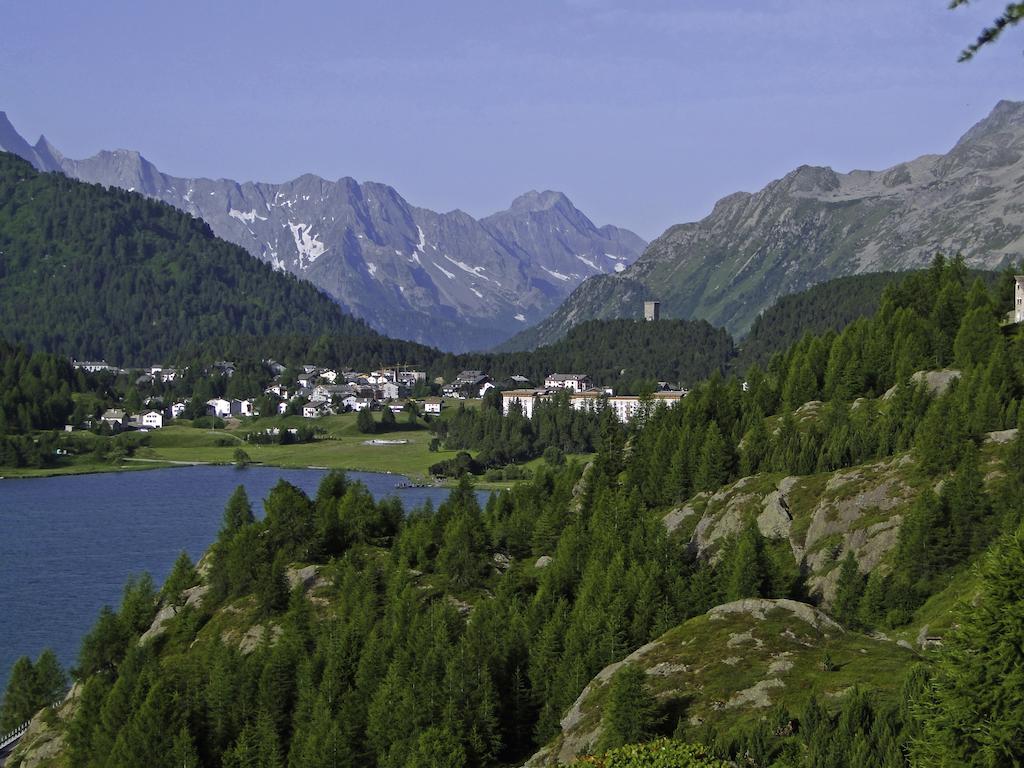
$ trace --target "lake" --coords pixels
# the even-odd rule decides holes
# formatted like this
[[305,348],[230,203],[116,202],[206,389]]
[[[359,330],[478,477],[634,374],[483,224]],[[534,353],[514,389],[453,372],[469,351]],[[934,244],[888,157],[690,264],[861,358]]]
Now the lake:
[[[185,549],[195,562],[217,537],[227,499],[239,484],[244,485],[257,516],[262,516],[262,501],[276,482],[283,478],[313,496],[326,470],[259,467],[202,466],[49,478],[0,481],[0,683],[1,696],[12,665],[23,654],[35,659],[46,646],[54,649],[66,669],[74,663],[82,637],[90,629],[104,604],[117,608],[125,582],[131,577],[149,571],[158,587],[168,575],[179,552]],[[362,481],[377,499],[397,494],[408,511],[430,499],[436,505],[448,497],[448,488],[395,488],[404,476],[348,471],[349,479]],[[483,505],[489,493],[477,492]]]

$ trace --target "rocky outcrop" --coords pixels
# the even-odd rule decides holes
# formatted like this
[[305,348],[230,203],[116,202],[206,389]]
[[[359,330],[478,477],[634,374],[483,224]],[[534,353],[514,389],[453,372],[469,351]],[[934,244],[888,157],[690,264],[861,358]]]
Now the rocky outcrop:
[[206,585],[197,585],[182,592],[182,600],[176,603],[167,603],[161,606],[151,625],[139,638],[139,645],[148,642],[164,634],[167,629],[167,623],[186,607],[196,609],[200,607],[210,588]]
[[[710,723],[726,729],[737,721],[754,717],[777,703],[792,706],[812,692],[820,698],[837,698],[869,673],[876,679],[879,666],[903,669],[913,655],[893,643],[849,632],[816,607],[791,600],[751,599],[721,605],[673,629],[595,674],[560,720],[560,734],[525,763],[529,767],[568,765],[597,746],[602,732],[605,703],[610,682],[617,671],[626,665],[636,665],[646,673],[647,687],[667,713],[697,728]],[[840,663],[836,670],[824,676],[819,673],[826,654]],[[899,675],[893,674],[890,683],[894,690],[900,683]]]
[[[926,389],[930,394],[938,396],[946,393],[955,381],[961,377],[962,372],[955,369],[939,369],[941,370],[919,371],[915,372],[910,378],[911,384],[918,385],[923,382]],[[894,396],[900,385],[896,384],[885,392],[882,396],[882,400],[887,400]]]
[[[837,563],[851,551],[862,573],[887,566],[887,556],[896,546],[904,509],[912,502],[917,493],[904,477],[913,463],[908,454],[893,459],[834,472],[823,482],[821,477],[783,477],[772,485],[768,476],[744,478],[708,497],[704,495],[669,513],[662,521],[672,531],[697,508],[702,511],[690,540],[691,552],[714,563],[722,556],[724,542],[754,522],[765,539],[788,541],[795,562],[805,568],[810,592],[827,607],[833,599],[838,575]],[[793,498],[800,496],[802,508],[795,508]]]

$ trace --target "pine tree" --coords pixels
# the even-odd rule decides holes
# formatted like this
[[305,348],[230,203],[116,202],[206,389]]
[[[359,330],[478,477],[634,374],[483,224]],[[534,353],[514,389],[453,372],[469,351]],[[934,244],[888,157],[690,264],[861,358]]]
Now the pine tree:
[[255,519],[252,510],[244,485],[239,485],[230,498],[225,508],[224,519],[220,535],[222,539],[229,538],[244,526],[253,523]]
[[612,677],[602,719],[603,731],[599,747],[603,751],[629,744],[642,743],[652,737],[660,723],[657,701],[648,690],[644,671],[637,664],[625,664]]
[[955,765],[970,766],[1018,765],[1024,763],[1024,602],[1020,598],[1024,583],[1024,525],[1001,539],[983,559],[977,573],[978,592],[970,602],[958,606],[952,630],[946,635],[942,654],[937,658],[932,679],[915,712],[922,723],[922,735],[912,743],[913,764],[922,767]]
[[762,596],[767,576],[767,571],[763,549],[763,539],[756,525],[751,523],[738,537],[726,561],[730,566],[725,573],[724,590],[725,600],[729,602],[745,598],[753,598]]
[[363,408],[358,413],[356,421],[357,429],[364,434],[371,434],[375,432],[377,426],[372,414],[368,408]]
[[711,421],[705,433],[695,480],[695,486],[701,490],[715,490],[727,480],[729,463],[725,441],[716,421]]
[[29,657],[23,656],[17,660],[11,669],[8,683],[0,710],[0,732],[7,733],[32,717],[39,709],[37,692],[37,685],[34,666]]
[[182,592],[196,585],[199,580],[198,574],[188,554],[183,550],[179,555],[161,591],[162,599],[174,605],[182,605]]
[[852,551],[849,551],[841,563],[833,606],[834,615],[838,621],[848,627],[856,627],[859,623],[858,609],[865,586],[864,579],[860,573],[856,559]]

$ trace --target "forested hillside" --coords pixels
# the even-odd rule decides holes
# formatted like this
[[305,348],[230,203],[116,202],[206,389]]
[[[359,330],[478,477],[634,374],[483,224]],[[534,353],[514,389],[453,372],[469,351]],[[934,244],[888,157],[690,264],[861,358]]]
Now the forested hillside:
[[[334,473],[311,499],[284,481],[269,494],[265,519],[257,522],[241,492],[230,500],[219,539],[198,569],[182,559],[159,594],[144,580],[128,587],[120,611],[105,611],[82,646],[75,697],[47,722],[40,718],[24,750],[61,734],[57,760],[75,766],[490,766],[555,763],[661,736],[703,744],[716,756],[749,766],[1008,766],[1024,761],[1020,592],[1024,585],[1024,441],[1016,431],[1024,388],[1024,336],[1000,329],[1001,303],[957,261],[938,260],[931,269],[888,286],[875,317],[858,319],[844,331],[806,338],[745,380],[714,375],[673,409],[658,409],[626,427],[604,420],[592,462],[540,470],[532,481],[494,496],[482,511],[465,482],[441,507],[404,514],[393,501],[375,503],[364,488]],[[941,378],[913,374],[945,368]]]
[[372,367],[381,365],[402,364],[425,369],[430,378],[441,377],[450,380],[463,369],[485,370],[499,383],[514,375],[526,376],[535,386],[542,386],[546,375],[556,371],[588,373],[594,382],[626,392],[662,381],[691,385],[717,371],[724,371],[736,353],[729,334],[702,321],[663,321],[658,323],[624,320],[586,322],[558,343],[528,352],[467,354],[455,355],[418,344],[379,336],[370,338],[337,335],[276,337],[222,338],[190,346],[175,357],[184,363],[197,358],[263,359],[269,357],[287,364],[311,363],[330,366]]
[[116,364],[158,362],[186,343],[228,333],[259,334],[283,333],[373,335],[365,324],[343,314],[337,305],[313,287],[257,261],[240,248],[215,238],[207,225],[189,215],[133,193],[81,183],[53,173],[39,174],[26,162],[8,153],[0,153],[0,324],[7,340],[26,343],[35,349],[81,358],[104,358]]

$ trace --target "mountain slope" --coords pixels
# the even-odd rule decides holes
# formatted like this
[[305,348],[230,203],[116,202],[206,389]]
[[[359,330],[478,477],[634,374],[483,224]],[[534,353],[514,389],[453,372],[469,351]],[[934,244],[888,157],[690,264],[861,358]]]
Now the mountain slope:
[[338,306],[312,286],[251,259],[242,249],[217,239],[206,225],[168,206],[131,193],[85,184],[57,174],[38,174],[25,160],[0,152],[0,325],[6,338],[55,353],[127,363],[155,362],[184,344],[224,333],[333,333],[378,336],[362,322],[345,315]]
[[217,236],[244,247],[254,257],[313,282],[348,310],[388,335],[426,342],[450,351],[487,348],[545,317],[585,278],[627,266],[640,254],[647,243],[632,233],[613,227],[597,227],[559,192],[531,192],[517,199],[510,209],[478,221],[462,211],[439,213],[411,205],[389,186],[345,178],[332,181],[308,174],[278,185],[165,175],[136,151],[104,151],[83,161],[64,158],[42,138],[35,148],[29,146],[0,113],[0,148],[19,154],[42,170],[60,170],[77,179],[134,191],[159,199],[205,220]]
[[550,318],[507,343],[509,349],[552,342],[574,324],[596,317],[634,317],[640,314],[639,296],[661,299],[664,316],[706,319],[737,334],[745,333],[759,313],[779,297],[841,275],[916,268],[926,265],[936,252],[963,253],[969,265],[990,270],[1024,256],[1024,205],[1019,201],[1024,190],[1024,103],[1002,101],[945,155],[926,155],[883,171],[854,171],[844,174],[825,167],[802,166],[754,194],[739,192],[720,200],[706,219],[672,227],[650,245],[638,261],[622,273],[583,284]]

